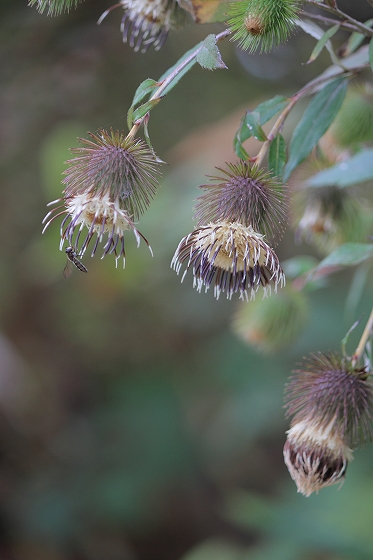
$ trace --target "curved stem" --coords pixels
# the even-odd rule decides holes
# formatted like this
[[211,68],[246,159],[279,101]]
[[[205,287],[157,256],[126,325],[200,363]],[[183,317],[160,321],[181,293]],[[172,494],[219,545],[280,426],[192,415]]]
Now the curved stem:
[[337,6],[333,7],[329,5],[323,4],[316,0],[306,0],[307,3],[318,7],[333,14],[350,23],[355,26],[355,28],[365,35],[371,37],[373,36],[373,30],[366,26],[362,23],[340,10]]
[[360,340],[357,348],[351,359],[353,367],[358,363],[362,356],[369,338],[373,335],[373,308],[372,310],[370,316],[365,327],[364,331]]
[[346,22],[341,22],[336,19],[330,18],[317,14],[310,13],[305,11],[303,11],[299,14],[312,20],[319,21],[327,25],[334,25],[338,24],[342,28],[352,32],[362,32],[356,26],[350,23]]
[[[148,100],[151,101],[157,99],[161,99],[163,93],[166,89],[185,67],[192,62],[199,52],[200,48],[194,51],[187,57],[161,82],[159,86],[153,94]],[[144,122],[147,117],[148,113],[136,121],[132,127],[127,137],[135,137],[138,130]],[[215,36],[217,42],[221,41],[230,35],[231,31],[227,29],[220,33]]]
[[[298,101],[302,98],[308,95],[319,85],[326,81],[329,81],[336,76],[329,76],[323,76],[317,79],[313,80],[307,84],[293,96],[290,99],[289,103],[279,116],[271,130],[267,136],[267,140],[263,144],[260,150],[254,160],[256,166],[260,167],[266,155],[271,143],[281,130],[288,115]],[[347,75],[353,70],[348,70],[348,72],[343,72]],[[337,75],[342,75],[342,73]]]

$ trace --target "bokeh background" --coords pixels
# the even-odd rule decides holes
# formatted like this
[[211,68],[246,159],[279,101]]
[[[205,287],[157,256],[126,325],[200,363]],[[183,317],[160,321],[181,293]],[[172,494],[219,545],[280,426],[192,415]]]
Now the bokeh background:
[[[136,54],[123,44],[119,29],[121,9],[114,10],[99,27],[95,22],[110,4],[105,0],[88,0],[75,11],[56,18],[40,15],[23,0],[0,0],[0,151],[1,173],[0,208],[0,559],[10,560],[370,560],[373,556],[373,448],[359,449],[342,488],[332,487],[306,499],[298,494],[281,458],[287,423],[283,417],[283,387],[292,368],[310,351],[337,349],[351,323],[369,310],[373,286],[368,282],[358,302],[353,293],[359,279],[351,270],[331,276],[321,289],[311,292],[308,324],[291,348],[265,357],[236,338],[230,325],[239,303],[195,292],[189,275],[182,284],[169,264],[178,242],[193,228],[192,209],[198,186],[216,166],[235,159],[231,141],[245,110],[276,94],[289,95],[329,64],[323,55],[314,65],[304,66],[315,43],[301,32],[271,55],[251,56],[237,51],[228,41],[220,49],[229,70],[210,72],[196,66],[152,112],[149,129],[156,152],[165,162],[159,194],[139,226],[152,245],[154,257],[128,235],[126,270],[115,269],[114,259],[87,258],[88,275],[75,271],[68,281],[61,276],[67,258],[59,249],[59,223],[52,226],[41,237],[41,224],[48,202],[60,197],[63,165],[78,138],[101,127],[126,130],[126,113],[138,84],[147,77],[157,79],[181,55],[209,33],[223,29],[220,25],[191,26],[170,35],[162,51]],[[318,256],[309,246],[295,246],[291,230],[277,250],[281,260],[300,254]],[[344,3],[364,19],[373,16],[368,2]],[[297,122],[299,108],[289,119],[289,129]],[[351,350],[361,331],[352,334]]]

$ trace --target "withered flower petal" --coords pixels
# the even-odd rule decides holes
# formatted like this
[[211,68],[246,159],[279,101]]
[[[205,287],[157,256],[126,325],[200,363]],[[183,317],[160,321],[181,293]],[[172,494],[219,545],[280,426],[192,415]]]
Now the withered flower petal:
[[372,374],[363,367],[353,366],[350,359],[332,353],[324,354],[320,352],[306,359],[301,369],[295,371],[286,389],[285,405],[288,415],[293,417],[284,450],[284,459],[291,475],[297,485],[299,491],[307,496],[325,486],[329,486],[343,479],[349,462],[352,458],[352,449],[372,438],[373,432],[373,386],[367,377]]
[[[76,250],[79,256],[83,256],[86,251],[91,240],[96,238],[91,251],[91,257],[95,254],[99,244],[104,242],[102,259],[108,254],[114,254],[116,258],[116,265],[122,256],[124,268],[125,264],[125,250],[124,235],[126,231],[133,230],[138,246],[142,237],[152,253],[151,248],[147,240],[137,229],[127,212],[120,207],[118,200],[112,201],[108,194],[102,197],[98,196],[93,196],[89,193],[83,193],[55,201],[50,204],[62,203],[49,212],[43,220],[44,226],[43,233],[53,220],[60,216],[64,215],[61,225],[61,234],[60,251],[63,248],[65,241]],[[85,227],[88,230],[81,240],[81,233]]]
[[181,240],[170,265],[179,273],[184,263],[186,262],[186,269],[181,280],[191,266],[194,278],[193,284],[200,293],[204,285],[206,292],[214,280],[214,294],[217,300],[222,292],[226,293],[229,300],[234,293],[239,293],[241,298],[247,300],[253,298],[260,287],[263,287],[264,295],[268,295],[271,290],[271,282],[276,292],[278,286],[282,287],[285,283],[285,277],[276,254],[264,240],[263,236],[255,232],[251,226],[245,226],[237,222],[220,221],[198,228]]

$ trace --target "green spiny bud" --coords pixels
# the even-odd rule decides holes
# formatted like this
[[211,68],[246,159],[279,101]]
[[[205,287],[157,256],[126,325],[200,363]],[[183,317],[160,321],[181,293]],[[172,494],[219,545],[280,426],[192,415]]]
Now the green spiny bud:
[[247,0],[230,4],[229,13],[231,17],[228,21],[228,25],[233,33],[233,40],[237,40],[241,49],[253,52],[259,49],[262,52],[267,52],[282,42],[287,40],[291,32],[295,25],[295,19],[299,9],[299,0]]

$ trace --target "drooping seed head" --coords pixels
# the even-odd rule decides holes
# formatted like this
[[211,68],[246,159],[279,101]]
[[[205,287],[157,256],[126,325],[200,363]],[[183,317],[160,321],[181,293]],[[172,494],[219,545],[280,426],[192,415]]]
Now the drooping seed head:
[[200,292],[204,285],[206,292],[214,281],[214,295],[218,299],[221,293],[226,293],[229,300],[237,291],[241,298],[247,300],[253,298],[260,287],[263,286],[264,296],[270,293],[272,284],[276,292],[278,286],[282,287],[285,283],[285,277],[276,254],[264,240],[262,235],[255,232],[251,226],[245,226],[237,222],[220,221],[198,228],[181,240],[170,265],[179,273],[185,262],[186,268],[182,280],[191,266],[194,278],[193,284]]
[[345,475],[348,463],[352,458],[352,449],[372,438],[373,430],[373,387],[367,376],[372,375],[363,368],[353,367],[349,361],[334,354],[317,353],[306,360],[302,368],[295,371],[286,389],[285,405],[287,410],[287,415],[293,417],[284,450],[285,463],[300,492],[308,496],[313,492],[342,480]]

